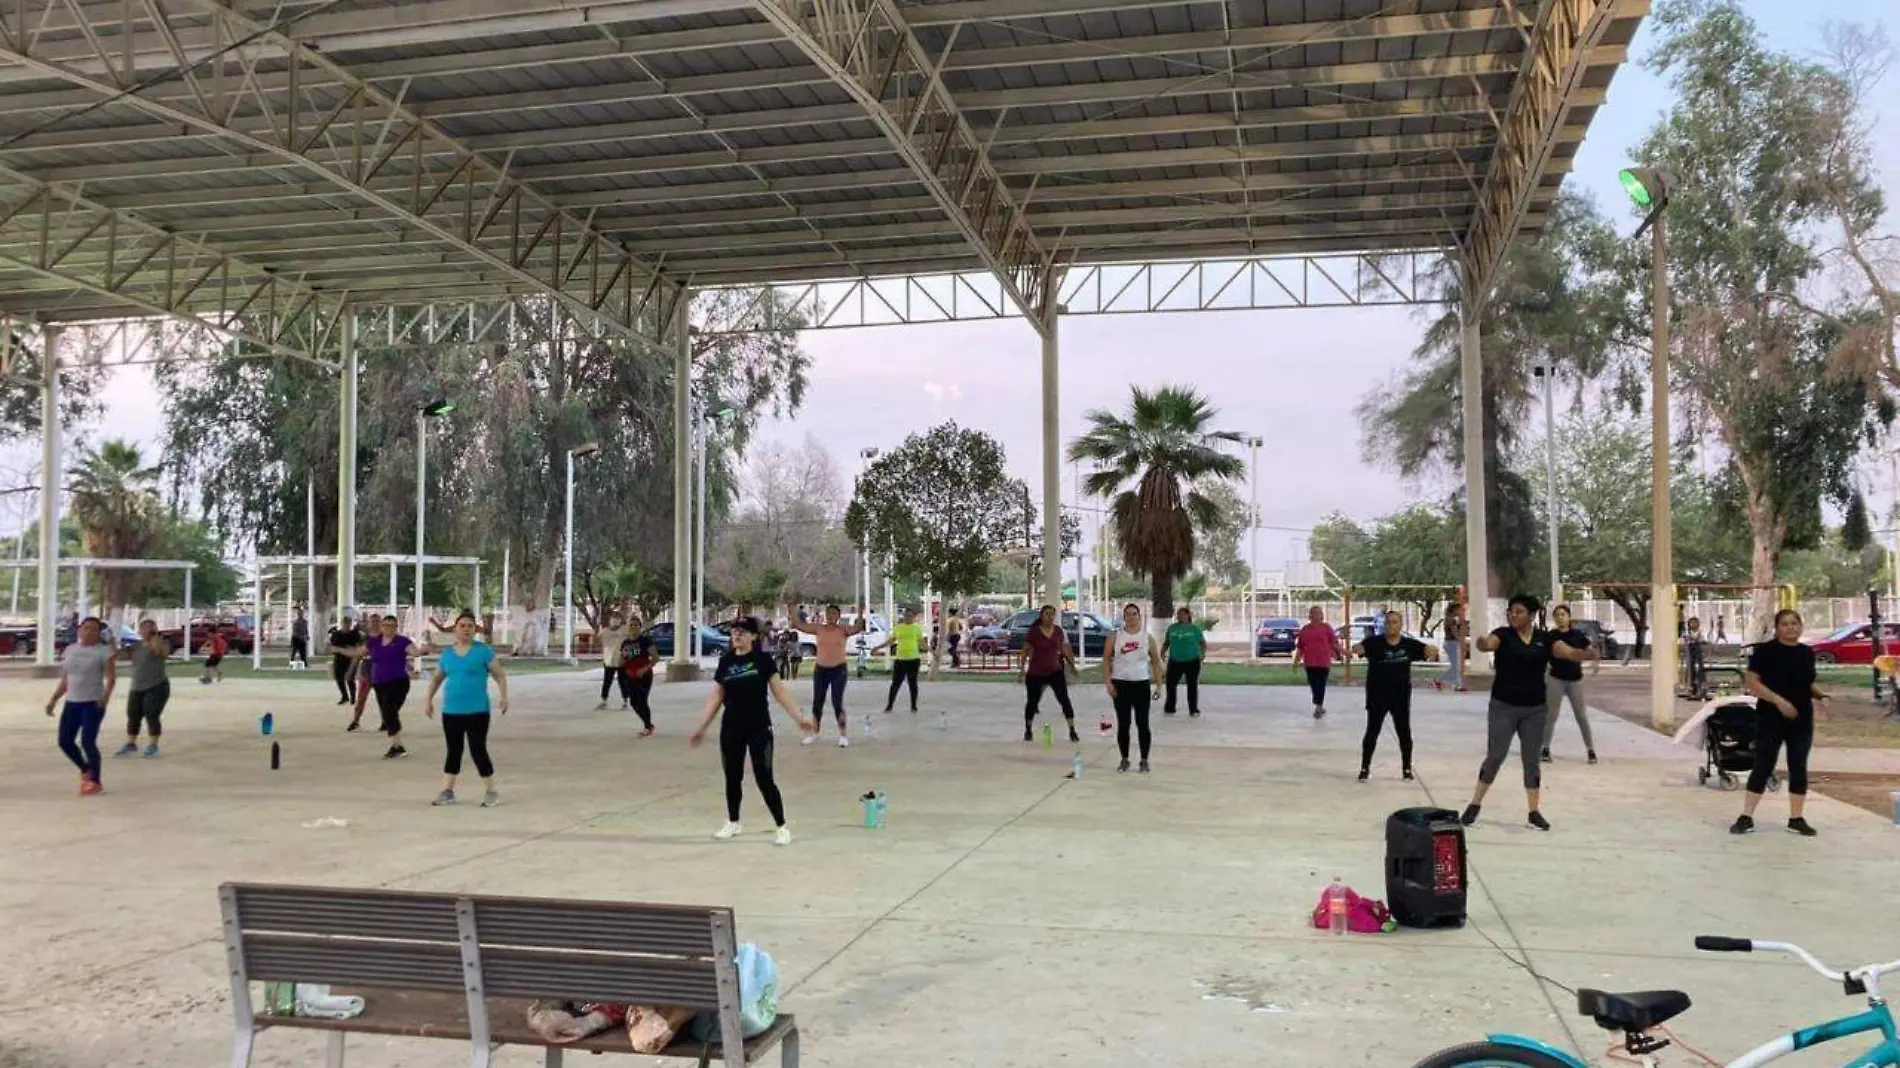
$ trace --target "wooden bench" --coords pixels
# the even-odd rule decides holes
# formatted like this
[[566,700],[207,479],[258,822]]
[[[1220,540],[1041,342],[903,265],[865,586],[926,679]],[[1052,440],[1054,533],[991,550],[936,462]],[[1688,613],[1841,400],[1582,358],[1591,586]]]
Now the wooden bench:
[[[582,1001],[719,1011],[720,1035],[710,1044],[692,1038],[690,1024],[660,1056],[749,1066],[777,1046],[783,1068],[798,1068],[800,1039],[792,1016],[782,1013],[769,1030],[748,1040],[741,1035],[734,918],[730,909],[624,903],[225,883],[219,891],[236,1029],[231,1068],[247,1068],[256,1034],[277,1027],[327,1031],[327,1068],[342,1068],[348,1034],[366,1034],[451,1039],[471,1044],[470,1068],[487,1068],[493,1048],[502,1045],[542,1047],[549,1068],[561,1066],[564,1051],[634,1054],[624,1029],[617,1028],[578,1042],[552,1046],[526,1027],[526,1009],[533,1000]],[[253,1010],[252,982],[323,983],[366,999],[365,1013],[348,1021],[273,1015]]]

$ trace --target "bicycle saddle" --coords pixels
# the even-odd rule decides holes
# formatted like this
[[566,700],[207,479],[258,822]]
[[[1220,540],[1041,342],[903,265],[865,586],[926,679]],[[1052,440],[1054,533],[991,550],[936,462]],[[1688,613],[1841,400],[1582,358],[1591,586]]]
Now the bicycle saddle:
[[1592,1017],[1598,1026],[1611,1031],[1634,1032],[1644,1031],[1683,1013],[1692,1005],[1688,994],[1674,990],[1612,993],[1588,989],[1578,990],[1578,1007],[1581,1014]]

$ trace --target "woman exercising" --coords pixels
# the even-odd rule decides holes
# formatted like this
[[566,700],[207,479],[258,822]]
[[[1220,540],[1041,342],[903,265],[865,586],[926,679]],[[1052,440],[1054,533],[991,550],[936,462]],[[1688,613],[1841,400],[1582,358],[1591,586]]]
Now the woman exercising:
[[1403,617],[1398,611],[1386,611],[1383,634],[1360,642],[1360,651],[1367,661],[1366,696],[1367,724],[1362,743],[1362,759],[1357,781],[1368,782],[1373,756],[1386,719],[1390,716],[1399,744],[1402,761],[1402,778],[1410,782],[1414,777],[1412,762],[1413,742],[1410,726],[1411,666],[1415,662],[1437,659],[1437,651],[1414,638],[1403,635]]
[[1785,742],[1787,753],[1790,817],[1787,824],[1789,832],[1812,838],[1818,833],[1803,817],[1808,781],[1808,760],[1813,740],[1816,702],[1826,702],[1829,696],[1817,687],[1814,650],[1802,642],[1803,620],[1798,612],[1785,608],[1774,616],[1775,637],[1752,647],[1745,672],[1745,688],[1759,699],[1755,763],[1747,781],[1742,813],[1730,828],[1731,834],[1748,834],[1754,829],[1754,815]]
[[472,612],[464,611],[455,619],[453,644],[439,652],[436,676],[432,680],[425,712],[432,719],[436,714],[434,702],[437,691],[443,692],[441,720],[447,746],[442,789],[432,804],[440,806],[456,804],[455,784],[460,773],[465,745],[486,788],[481,807],[494,807],[500,800],[494,781],[494,769],[486,747],[492,714],[486,685],[492,677],[499,693],[492,711],[505,715],[508,710],[507,676],[489,644],[475,641],[477,625]]
[[1585,744],[1588,764],[1598,763],[1584,698],[1581,660],[1593,661],[1593,674],[1600,655],[1586,635],[1572,626],[1572,614],[1568,605],[1558,605],[1552,612],[1553,629],[1549,633],[1550,640],[1568,645],[1582,654],[1578,661],[1552,658],[1547,685],[1548,716],[1543,737],[1541,760],[1547,763],[1552,761],[1551,746],[1562,710],[1563,701],[1567,698]]
[[750,757],[755,782],[776,826],[775,844],[788,846],[793,838],[786,823],[782,799],[773,774],[773,739],[768,698],[776,701],[782,710],[808,734],[818,731],[818,723],[804,715],[777,674],[775,658],[756,647],[760,626],[755,618],[745,617],[732,624],[730,650],[721,656],[713,677],[715,685],[701,720],[688,739],[689,747],[699,748],[712,721],[724,712],[719,742],[725,781],[727,821],[713,837],[726,841],[743,833],[740,818],[745,761]]
[[1535,628],[1534,619],[1542,604],[1534,597],[1520,593],[1509,600],[1509,624],[1478,639],[1477,650],[1495,654],[1495,675],[1488,707],[1488,746],[1472,799],[1460,818],[1467,827],[1477,822],[1483,799],[1508,756],[1514,737],[1519,745],[1528,809],[1527,823],[1546,832],[1551,826],[1539,809],[1541,786],[1539,751],[1547,716],[1544,673],[1552,658],[1578,663],[1583,654],[1566,643],[1551,640],[1549,633]]
[[1123,625],[1110,637],[1106,646],[1104,673],[1118,723],[1117,738],[1121,756],[1118,772],[1129,771],[1131,715],[1138,732],[1140,752],[1139,772],[1144,774],[1150,772],[1149,757],[1152,739],[1149,716],[1152,698],[1156,695],[1162,665],[1159,645],[1143,626],[1141,609],[1130,602],[1123,608]]
[[1053,606],[1046,605],[1041,608],[1037,619],[1026,632],[1019,658],[1019,679],[1026,687],[1024,742],[1033,740],[1033,727],[1044,689],[1053,692],[1067,723],[1070,742],[1079,742],[1074,711],[1067,690],[1066,671],[1074,666],[1074,655],[1065,633],[1056,625],[1057,611]]
[[1297,634],[1293,662],[1295,667],[1303,666],[1313,701],[1313,719],[1321,719],[1326,715],[1325,702],[1326,691],[1332,663],[1342,659],[1337,631],[1325,621],[1323,609],[1316,605],[1309,608],[1309,620]]

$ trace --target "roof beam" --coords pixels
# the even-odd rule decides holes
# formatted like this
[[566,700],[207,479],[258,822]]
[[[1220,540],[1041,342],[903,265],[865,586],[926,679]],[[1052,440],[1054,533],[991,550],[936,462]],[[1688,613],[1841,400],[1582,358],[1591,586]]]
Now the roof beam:
[[996,276],[1009,298],[1040,332],[1046,331],[1052,263],[1007,186],[942,82],[935,60],[923,50],[893,0],[755,0],[756,9],[860,104],[960,232],[982,263]]
[[[253,67],[226,72],[223,61],[204,79],[189,68],[180,72],[191,98],[174,106],[136,93],[115,101],[160,118],[226,137],[254,151],[289,163],[388,213],[396,222],[426,231],[478,263],[535,287],[579,316],[601,316],[630,336],[656,344],[666,329],[656,302],[656,273],[589,224],[529,190],[500,167],[458,145],[396,97],[364,83],[314,51],[232,10],[223,0],[146,0],[147,14],[164,24],[209,13],[230,41],[256,36],[260,48],[281,51],[288,92],[280,97],[258,88]],[[97,94],[117,95],[118,86],[32,55],[34,39],[24,26],[7,26],[7,11],[0,6],[0,54]],[[371,184],[399,153],[409,156],[409,189],[399,193],[374,189]],[[270,134],[236,130],[228,120],[242,105],[272,118]],[[448,203],[443,194],[459,186],[461,200]],[[420,150],[431,141],[442,147],[436,154]]]
[[1000,173],[1009,175],[1062,174],[1146,168],[1312,159],[1345,158],[1369,155],[1402,154],[1415,162],[1459,152],[1488,149],[1491,143],[1487,132],[1467,132],[1251,143],[1241,148],[1222,146],[1040,156],[999,159],[995,164]]
[[[0,193],[0,260],[63,289],[105,298],[130,314],[145,313],[205,326],[279,354],[315,360],[345,308],[347,292],[323,290],[296,278],[232,258],[193,237],[146,224],[131,215],[102,206],[70,188],[37,182],[16,172],[0,169],[0,180],[11,187]],[[78,254],[82,246],[99,254]]]
[[1465,292],[1483,297],[1490,289],[1526,214],[1555,148],[1567,139],[1564,122],[1588,70],[1599,63],[1600,44],[1613,21],[1620,17],[1636,17],[1647,12],[1649,0],[1548,0],[1541,6],[1518,72],[1479,201],[1479,208],[1462,243],[1466,271]]

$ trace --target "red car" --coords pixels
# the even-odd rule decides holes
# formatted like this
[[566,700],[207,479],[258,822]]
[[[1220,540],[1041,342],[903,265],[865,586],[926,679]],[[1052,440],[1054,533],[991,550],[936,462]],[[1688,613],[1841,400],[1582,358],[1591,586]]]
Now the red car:
[[[1812,645],[1817,662],[1845,664],[1870,665],[1873,659],[1872,627],[1867,623],[1854,623],[1842,627]],[[1883,623],[1882,653],[1900,653],[1900,623]]]
[[[191,624],[191,655],[198,655],[207,638],[214,628],[225,637],[229,654],[250,655],[255,639],[249,623],[249,617],[219,619],[201,618],[193,620]],[[180,645],[182,636],[180,628],[172,628],[161,632],[176,650]]]

